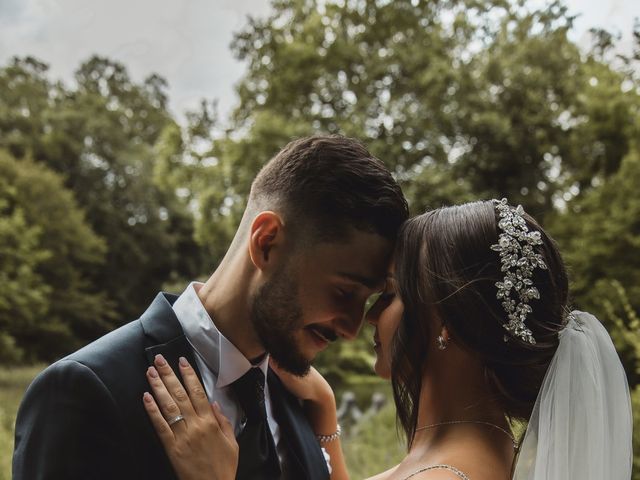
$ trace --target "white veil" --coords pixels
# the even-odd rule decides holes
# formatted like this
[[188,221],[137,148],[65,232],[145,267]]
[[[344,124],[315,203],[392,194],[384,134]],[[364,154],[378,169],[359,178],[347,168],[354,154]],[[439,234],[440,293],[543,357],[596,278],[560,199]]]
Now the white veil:
[[612,342],[606,330],[595,317],[587,313],[574,311],[567,326],[561,334],[559,347],[549,367],[535,405],[521,448],[514,472],[514,480],[629,480],[631,476],[633,455],[632,448],[632,419],[629,389],[625,373]]

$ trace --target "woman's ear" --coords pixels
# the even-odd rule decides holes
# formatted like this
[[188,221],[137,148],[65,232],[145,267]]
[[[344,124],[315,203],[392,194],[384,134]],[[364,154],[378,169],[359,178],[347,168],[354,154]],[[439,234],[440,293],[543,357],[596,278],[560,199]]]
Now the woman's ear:
[[449,345],[451,338],[448,330],[446,326],[442,325],[440,329],[437,333],[436,342],[435,341],[438,350],[446,350]]
[[451,336],[448,329],[445,325],[443,325],[440,333],[445,341],[448,343],[451,341]]
[[249,253],[252,263],[260,270],[265,270],[275,263],[274,258],[278,249],[283,243],[284,237],[283,222],[280,216],[271,211],[266,211],[258,214],[253,221],[250,228],[249,249]]

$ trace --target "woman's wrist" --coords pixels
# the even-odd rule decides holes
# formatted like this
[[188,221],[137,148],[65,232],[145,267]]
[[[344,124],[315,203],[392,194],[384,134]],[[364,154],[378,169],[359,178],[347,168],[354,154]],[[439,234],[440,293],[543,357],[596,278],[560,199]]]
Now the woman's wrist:
[[332,442],[336,440],[341,436],[342,430],[340,424],[338,423],[336,427],[336,431],[334,433],[326,435],[324,434],[317,434],[316,432],[316,437],[318,440],[320,444],[324,444]]
[[335,398],[333,391],[329,389],[329,392],[325,391],[304,402],[304,407],[306,415],[316,435],[325,435],[323,436],[333,435],[337,430],[337,410]]

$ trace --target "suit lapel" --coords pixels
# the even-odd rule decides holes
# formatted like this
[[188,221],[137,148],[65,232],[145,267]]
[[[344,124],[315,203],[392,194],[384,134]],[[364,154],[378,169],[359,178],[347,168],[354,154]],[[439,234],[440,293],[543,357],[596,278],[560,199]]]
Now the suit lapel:
[[173,310],[172,305],[178,297],[174,295],[163,293],[159,293],[140,319],[144,331],[150,346],[145,348],[146,357],[149,365],[153,365],[154,357],[159,354],[163,355],[178,377],[182,380],[178,366],[178,360],[180,356],[184,356],[194,369],[201,382],[202,378],[196,363],[193,349],[189,343]]
[[305,416],[298,399],[291,395],[285,388],[275,373],[270,368],[268,374],[269,390],[276,420],[280,426],[283,433],[282,438],[285,442],[293,478],[303,478],[309,480],[325,480],[329,478],[328,468],[319,444]]
[[[329,476],[327,465],[315,435],[308,423],[298,400],[287,391],[275,373],[270,368],[268,374],[269,390],[276,420],[282,429],[283,434],[282,438],[285,442],[293,478],[302,478],[306,480],[327,480]],[[178,360],[180,356],[186,357],[202,382],[201,375],[197,366],[193,349],[189,343],[171,306],[178,297],[174,295],[159,293],[140,319],[147,342],[145,353],[149,365],[153,364],[154,357],[158,354],[162,354],[179,377]]]

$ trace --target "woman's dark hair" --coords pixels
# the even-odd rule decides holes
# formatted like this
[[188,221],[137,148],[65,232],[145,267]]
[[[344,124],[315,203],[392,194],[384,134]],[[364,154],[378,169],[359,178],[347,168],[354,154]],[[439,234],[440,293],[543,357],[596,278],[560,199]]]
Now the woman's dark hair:
[[546,371],[558,346],[558,334],[566,322],[568,295],[568,279],[560,254],[555,243],[529,215],[523,214],[529,230],[541,231],[542,244],[535,247],[535,251],[544,257],[548,270],[535,268],[532,279],[541,299],[528,302],[533,310],[525,321],[537,342],[532,344],[510,335],[505,342],[507,315],[496,295],[497,289],[495,283],[504,280],[499,253],[489,248],[499,240],[498,215],[492,200],[436,209],[410,219],[402,227],[397,243],[395,265],[399,294],[404,304],[404,315],[393,341],[392,366],[392,384],[399,422],[410,445],[415,433],[423,371],[427,361],[427,342],[434,337],[429,329],[434,317],[446,327],[455,343],[473,354],[483,365],[487,384],[508,418],[528,420],[534,405]]

